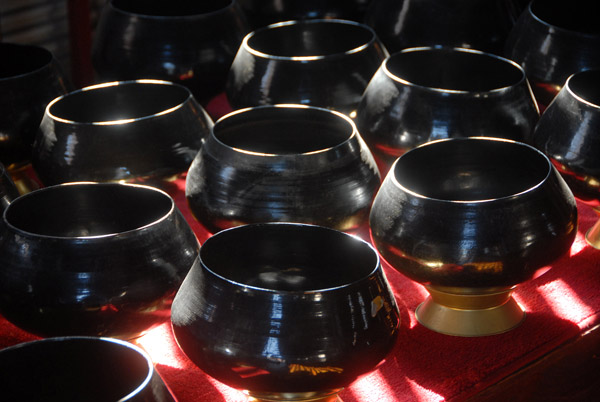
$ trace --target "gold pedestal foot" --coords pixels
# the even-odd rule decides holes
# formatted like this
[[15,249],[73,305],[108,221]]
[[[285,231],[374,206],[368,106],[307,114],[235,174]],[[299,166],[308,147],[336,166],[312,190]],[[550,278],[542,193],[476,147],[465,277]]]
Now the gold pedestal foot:
[[32,177],[32,168],[30,164],[23,166],[11,166],[7,168],[7,172],[8,171],[20,195],[23,195],[38,189],[42,186]]
[[468,289],[454,288],[450,289],[431,287],[426,287],[430,295],[416,310],[415,314],[420,323],[433,331],[448,335],[468,337],[486,336],[506,332],[518,326],[525,317],[525,313],[511,295],[513,288],[475,289]]
[[591,246],[597,249],[600,249],[600,221],[599,219],[586,233],[585,238],[587,243]]
[[343,402],[337,394],[342,390],[329,390],[331,391],[318,392],[296,393],[259,393],[247,392],[249,402]]

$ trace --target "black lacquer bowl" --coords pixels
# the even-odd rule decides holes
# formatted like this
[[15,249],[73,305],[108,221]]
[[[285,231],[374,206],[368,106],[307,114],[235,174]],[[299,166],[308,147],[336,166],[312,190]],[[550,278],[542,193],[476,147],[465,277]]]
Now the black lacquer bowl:
[[384,359],[395,343],[400,323],[399,312],[376,252],[370,244],[351,235],[323,227],[288,223],[269,223],[242,226],[220,232],[208,239],[200,250],[199,264],[193,266],[173,301],[172,316],[173,331],[180,348],[204,372],[229,386],[242,390],[260,400],[328,401],[335,399],[335,394],[358,377],[371,371]]
[[72,183],[43,188],[15,199],[4,212],[0,235],[0,312],[8,321],[29,332],[42,336],[90,335],[133,338],[168,319],[172,300],[183,279],[194,263],[199,249],[198,241],[170,196],[162,191],[151,187],[127,184],[105,183]]
[[488,53],[467,49],[440,47],[407,48],[390,56],[381,66],[368,85],[359,104],[355,121],[358,129],[377,159],[384,174],[398,156],[415,147],[429,141],[446,138],[480,136],[504,138],[522,141],[530,134],[539,118],[539,111],[524,71],[519,65],[507,59]]
[[212,120],[186,87],[165,81],[147,80],[137,80],[99,84],[69,93],[52,101],[47,108],[33,147],[33,166],[40,180],[46,185],[77,181],[106,181],[149,182],[160,187],[160,182],[186,172],[213,124]]
[[20,344],[0,350],[0,385],[3,399],[8,401],[35,402],[41,401],[74,402],[105,402],[109,401],[170,402],[175,400],[155,369],[149,355],[138,347],[124,341],[108,338],[86,337],[64,337],[60,338],[49,338]]
[[66,93],[70,90],[70,85],[61,67],[50,51],[38,46],[1,42],[0,48],[0,162],[4,164],[16,181],[22,182],[23,193],[38,188],[26,176],[22,171],[31,161],[32,145],[39,128],[47,104],[55,98]]
[[[577,198],[600,212],[600,69],[577,72],[569,77],[560,91],[543,114],[532,135],[532,143],[549,157],[563,177]],[[586,236],[587,242],[596,248],[600,248],[600,222],[594,225],[588,232]]]
[[441,45],[455,47],[470,48],[497,54],[502,54],[504,42],[510,31],[519,11],[512,0],[452,0],[372,0],[366,12],[365,22],[374,28],[389,51],[393,53],[409,47]]
[[349,118],[337,112],[325,109],[298,105],[278,105],[243,109],[227,115],[217,121],[191,166],[186,179],[186,195],[189,206],[196,219],[211,233],[242,224],[279,221],[288,221],[315,224],[355,233],[368,228],[368,216],[371,204],[380,183],[380,175],[372,155]]
[[358,22],[343,20],[305,20],[276,23],[253,31],[245,37],[237,53],[230,70],[226,86],[226,92],[229,102],[234,109],[264,105],[286,103],[303,104],[333,109],[350,115],[355,109],[363,92],[372,76],[388,54],[372,28]]
[[539,0],[533,0],[525,9],[515,24],[506,41],[504,55],[523,66],[532,85],[541,108],[545,108],[559,91],[569,76],[579,71],[600,67],[600,30],[595,3],[587,0],[575,0],[567,2],[558,2]]
[[92,54],[92,60],[99,79],[103,81],[117,81],[152,78],[176,82],[188,87],[199,102],[204,103],[223,91],[228,71],[243,37],[249,30],[245,17],[236,0],[208,0],[200,1],[178,0],[111,0],[106,2],[97,25]]
[[372,240],[383,258],[395,269],[427,288],[431,296],[417,310],[417,319],[426,326],[439,332],[464,336],[487,335],[507,331],[520,323],[525,314],[510,295],[515,286],[546,271],[550,263],[568,252],[577,232],[577,207],[572,192],[545,155],[529,145],[495,138],[464,138],[434,141],[414,149],[397,159],[378,192],[371,211],[370,220]]

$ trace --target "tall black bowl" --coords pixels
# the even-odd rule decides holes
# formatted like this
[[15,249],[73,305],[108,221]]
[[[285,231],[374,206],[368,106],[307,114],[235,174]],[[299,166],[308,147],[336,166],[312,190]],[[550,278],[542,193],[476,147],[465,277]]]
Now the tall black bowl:
[[196,237],[169,195],[153,187],[112,183],[74,183],[47,187],[16,198],[4,211],[0,234],[0,312],[6,319],[22,329],[41,336],[63,336],[78,335],[132,338],[169,319],[171,302],[183,279],[195,261],[199,248]]
[[397,159],[382,185],[374,201],[370,217],[372,239],[384,259],[398,271],[427,288],[431,296],[417,310],[417,319],[426,326],[439,332],[463,336],[481,336],[507,331],[519,324],[524,317],[522,309],[510,295],[514,287],[546,271],[551,263],[568,252],[577,232],[577,206],[572,192],[547,157],[532,146],[508,140],[481,137],[449,139],[431,142],[409,151]]
[[109,0],[103,9],[96,30],[92,55],[93,65],[101,81],[118,81],[150,78],[171,81],[187,86],[201,103],[205,103],[223,90],[228,71],[238,48],[245,34],[249,31],[245,17],[236,0],[220,0],[200,1],[178,0],[165,1],[157,0]]
[[337,392],[360,376],[373,370],[387,355],[396,341],[400,322],[398,309],[376,252],[370,244],[353,236],[324,227],[287,223],[269,223],[242,226],[219,232],[204,243],[199,256],[199,263],[190,271],[173,301],[172,318],[173,331],[179,346],[190,359],[207,374],[228,385],[245,391],[258,400],[273,401],[333,401]]

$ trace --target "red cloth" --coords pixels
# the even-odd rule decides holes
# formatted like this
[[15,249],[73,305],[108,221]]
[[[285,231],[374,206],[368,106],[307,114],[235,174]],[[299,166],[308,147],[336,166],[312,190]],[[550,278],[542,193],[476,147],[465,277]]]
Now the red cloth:
[[[569,255],[556,262],[546,274],[517,287],[515,297],[528,314],[521,326],[505,334],[474,338],[453,337],[436,333],[425,328],[416,322],[414,310],[427,294],[422,286],[409,280],[389,267],[384,267],[401,311],[402,326],[397,346],[377,370],[358,380],[340,394],[344,402],[387,401],[460,401],[478,392],[582,333],[599,322],[600,314],[600,252],[585,243],[584,234],[598,218],[591,208],[579,203],[579,232]],[[247,400],[243,394],[224,385],[206,375],[189,361],[178,348],[173,338],[168,322],[139,339],[138,343],[147,350],[153,359],[159,372],[180,402],[241,402]],[[35,339],[35,337],[15,327],[0,317],[0,348]],[[184,195],[184,179],[174,183],[171,193],[202,243],[208,235],[190,214]],[[225,100],[222,96],[212,103],[213,109],[222,110]],[[215,118],[223,113],[212,113]],[[211,112],[211,104],[206,109]]]

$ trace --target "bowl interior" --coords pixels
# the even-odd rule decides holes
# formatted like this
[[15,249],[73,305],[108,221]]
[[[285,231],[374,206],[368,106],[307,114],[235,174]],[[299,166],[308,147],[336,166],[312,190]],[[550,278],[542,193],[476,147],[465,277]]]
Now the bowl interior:
[[447,48],[436,49],[432,48],[421,48],[393,54],[386,62],[386,67],[390,74],[397,78],[412,84],[424,87],[448,90],[473,92],[482,91],[490,91],[516,85],[524,79],[524,73],[517,65],[505,59],[489,54],[478,52],[454,50]]
[[5,43],[0,43],[0,60],[3,60],[0,64],[0,80],[17,76],[33,72],[49,64],[52,60],[52,54],[44,48],[39,47]]
[[99,85],[70,93],[60,98],[49,106],[49,113],[56,118],[79,123],[121,122],[132,119],[137,119],[156,115],[160,113],[165,113],[181,105],[189,98],[190,94],[186,88],[176,85],[145,82],[121,82],[114,85]]
[[243,226],[221,232],[206,241],[200,251],[201,262],[212,272],[230,281],[240,284],[275,291],[314,291],[335,288],[356,282],[369,276],[378,266],[379,262],[376,252],[366,243],[344,233],[316,226],[285,224],[259,224]]
[[430,143],[409,151],[398,159],[393,171],[396,181],[405,188],[423,197],[451,201],[481,201],[509,197],[526,191],[539,185],[550,173],[551,165],[547,158],[535,149],[524,144],[514,142],[471,138],[472,139],[455,139]]
[[219,141],[232,148],[255,153],[275,155],[276,154],[300,154],[320,151],[334,147],[348,140],[354,134],[354,127],[352,123],[341,116],[322,109],[309,108],[265,107],[252,109],[239,113],[232,114],[218,121],[213,128],[214,135]]
[[227,7],[233,2],[230,0],[218,0],[200,1],[178,0],[171,0],[167,2],[160,0],[146,0],[142,1],[132,0],[113,0],[112,3],[115,8],[129,13],[152,16],[163,16],[167,17],[186,16],[190,16],[210,13]]
[[600,34],[600,27],[594,2],[586,0],[573,0],[566,4],[558,4],[552,1],[539,0],[531,2],[531,13],[545,23],[564,29],[577,32],[596,35]]
[[77,185],[61,185],[47,188],[30,193],[17,199],[11,203],[5,212],[5,221],[21,231],[40,236],[71,237],[82,237],[103,236],[135,230],[151,224],[166,216],[173,207],[172,199],[166,193],[146,187],[115,184],[79,184]]
[[118,401],[130,394],[145,383],[152,374],[151,364],[147,358],[135,349],[121,343],[91,338],[57,338],[31,342],[4,350],[0,354],[0,370],[3,374],[3,395],[7,397],[13,396],[23,400],[56,401]]
[[368,28],[359,24],[331,21],[318,20],[288,24],[276,25],[257,30],[250,36],[247,43],[250,48],[263,54],[280,57],[309,57],[324,56],[348,52],[369,44],[374,38],[374,33]]
[[600,70],[588,70],[573,75],[568,81],[568,86],[574,94],[586,101],[600,108]]

